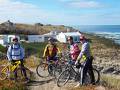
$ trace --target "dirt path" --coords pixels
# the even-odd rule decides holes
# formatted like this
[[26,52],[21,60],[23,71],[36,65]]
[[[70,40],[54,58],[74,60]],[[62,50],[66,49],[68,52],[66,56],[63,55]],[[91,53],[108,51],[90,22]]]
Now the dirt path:
[[[39,77],[36,73],[36,70],[34,69],[30,70],[33,71],[35,78],[35,80],[33,80],[29,83],[28,84],[28,89],[31,90],[70,90],[68,89],[72,88],[72,90],[77,90],[79,89],[75,89],[72,84],[72,86],[65,85],[65,87],[58,87],[55,82],[53,78],[47,77],[49,78],[43,78]],[[106,89],[102,86],[96,86],[94,89],[95,90],[104,90]],[[86,89],[85,88],[85,90],[86,90]],[[90,89],[89,88],[89,90],[90,90]],[[92,90],[93,90],[93,89],[92,89]]]
[[50,78],[43,78],[39,77],[36,73],[36,70],[34,69],[31,70],[34,72],[35,80],[34,80],[29,83],[28,82],[28,86],[29,90],[68,90],[64,87],[65,88],[61,87],[63,88],[56,87],[58,86],[56,85],[54,79],[49,77]]
[[[29,83],[28,84],[28,89],[31,90],[70,90],[72,87],[72,90],[80,90],[75,88],[74,87],[73,85],[69,86],[67,85],[64,87],[58,87],[55,82],[54,79],[49,77],[50,78],[43,78],[39,77],[36,73],[36,70],[34,69],[31,70],[34,72],[35,80],[34,80]],[[94,89],[95,90],[105,90],[105,88],[101,86],[96,86]],[[85,88],[85,90],[86,90],[86,89]],[[89,90],[90,90],[90,89],[89,88]],[[93,89],[92,89],[92,90],[93,90]]]

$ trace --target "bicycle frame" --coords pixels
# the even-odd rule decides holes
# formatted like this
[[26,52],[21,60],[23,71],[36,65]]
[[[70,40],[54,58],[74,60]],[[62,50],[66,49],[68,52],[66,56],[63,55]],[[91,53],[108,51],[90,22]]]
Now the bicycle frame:
[[15,64],[16,65],[12,65],[8,64],[7,66],[3,68],[1,72],[7,73],[5,72],[7,68],[9,72],[13,72],[21,63],[20,61],[16,61]]

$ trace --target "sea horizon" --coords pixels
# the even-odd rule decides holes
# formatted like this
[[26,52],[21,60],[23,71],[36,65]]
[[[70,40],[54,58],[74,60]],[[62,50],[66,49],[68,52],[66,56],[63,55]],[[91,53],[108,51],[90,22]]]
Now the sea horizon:
[[99,35],[97,36],[105,37],[105,38],[114,40],[116,44],[117,43],[120,44],[120,25],[78,25],[76,26],[71,26],[74,28],[80,31],[81,32],[92,34]]

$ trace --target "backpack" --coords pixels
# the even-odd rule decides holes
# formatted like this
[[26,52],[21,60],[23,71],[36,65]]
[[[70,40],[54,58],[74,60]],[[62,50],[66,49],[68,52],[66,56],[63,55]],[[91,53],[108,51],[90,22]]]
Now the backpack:
[[19,54],[16,53],[16,55],[12,55],[12,52],[11,55],[12,56],[20,56],[21,55],[21,51],[20,46],[21,48],[20,44],[18,44],[18,48],[14,48],[13,45],[13,44],[9,46],[11,46],[11,53],[12,51],[12,50],[16,51],[20,49],[19,53],[18,51]]

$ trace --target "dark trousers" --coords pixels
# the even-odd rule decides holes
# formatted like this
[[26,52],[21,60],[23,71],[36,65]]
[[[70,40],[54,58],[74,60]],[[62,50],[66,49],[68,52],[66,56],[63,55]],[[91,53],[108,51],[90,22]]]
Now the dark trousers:
[[[25,78],[27,79],[27,76],[26,71],[24,67],[24,65],[22,59],[21,62],[20,67],[23,73]],[[15,79],[17,79],[17,69],[16,71],[15,69],[14,74]],[[12,60],[13,66],[15,64],[16,60]]]
[[81,78],[80,82],[82,86],[84,83],[85,78],[87,74],[88,73],[89,73],[92,85],[93,84],[95,83],[95,79],[93,71],[92,62],[93,60],[90,58],[86,58],[88,59],[84,62],[83,67],[81,73]]

